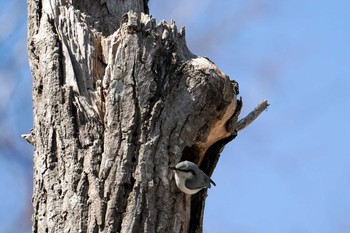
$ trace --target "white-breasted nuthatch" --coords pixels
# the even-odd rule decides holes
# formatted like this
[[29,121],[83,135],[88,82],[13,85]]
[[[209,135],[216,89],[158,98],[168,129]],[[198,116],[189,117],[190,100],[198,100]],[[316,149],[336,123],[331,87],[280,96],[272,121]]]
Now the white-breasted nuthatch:
[[199,169],[197,165],[189,161],[183,161],[179,163],[174,167],[168,167],[173,170],[175,174],[175,179],[177,187],[183,192],[187,194],[194,194],[198,192],[202,189],[205,188],[209,188],[211,187],[210,183],[212,183],[215,187],[216,185],[203,171]]

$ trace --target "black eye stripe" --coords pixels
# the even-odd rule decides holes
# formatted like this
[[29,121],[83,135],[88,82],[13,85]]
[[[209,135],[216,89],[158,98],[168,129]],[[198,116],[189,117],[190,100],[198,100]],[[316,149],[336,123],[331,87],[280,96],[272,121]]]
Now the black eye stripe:
[[189,172],[193,174],[194,176],[195,174],[195,172],[193,170],[189,169],[175,169],[182,172]]

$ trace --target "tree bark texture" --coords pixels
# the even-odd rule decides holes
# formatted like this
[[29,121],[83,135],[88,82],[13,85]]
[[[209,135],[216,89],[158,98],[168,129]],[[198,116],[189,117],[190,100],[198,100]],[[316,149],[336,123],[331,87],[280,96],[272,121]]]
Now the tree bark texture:
[[122,1],[106,0],[73,0],[69,1],[47,0],[29,0],[29,21],[28,48],[33,81],[34,127],[27,140],[34,144],[34,154],[33,233],[56,232],[201,232],[206,190],[192,196],[180,192],[176,186],[169,165],[174,165],[183,159],[197,163],[204,172],[211,175],[224,145],[236,136],[235,126],[241,107],[241,101],[237,99],[238,85],[222,72],[209,59],[192,54],[186,46],[184,29],[178,31],[174,23],[157,23],[148,13],[147,0]]

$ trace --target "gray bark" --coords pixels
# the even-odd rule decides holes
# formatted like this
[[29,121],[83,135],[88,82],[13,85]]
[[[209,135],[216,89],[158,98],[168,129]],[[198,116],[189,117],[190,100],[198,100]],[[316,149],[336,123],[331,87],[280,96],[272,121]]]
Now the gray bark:
[[33,232],[201,232],[206,190],[190,197],[179,191],[176,186],[169,165],[174,165],[182,160],[195,161],[205,173],[211,175],[224,145],[236,136],[235,126],[242,102],[237,99],[238,85],[216,67],[209,59],[193,55],[186,46],[184,28],[179,32],[174,23],[161,22],[158,26],[155,20],[148,15],[147,1],[78,0],[74,1],[42,0],[29,0],[29,21],[28,48],[33,81],[34,128],[26,139],[34,144]]

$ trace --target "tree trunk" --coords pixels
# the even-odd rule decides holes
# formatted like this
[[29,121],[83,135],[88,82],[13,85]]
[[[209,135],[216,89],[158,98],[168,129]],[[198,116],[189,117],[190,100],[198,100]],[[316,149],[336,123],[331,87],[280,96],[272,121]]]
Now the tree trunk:
[[34,146],[33,232],[201,232],[206,190],[190,196],[179,191],[175,184],[169,165],[174,165],[183,159],[197,163],[204,172],[211,175],[224,145],[235,137],[237,131],[235,127],[242,102],[237,99],[238,85],[224,74],[208,59],[191,54],[186,45],[184,28],[179,33],[174,23],[157,22],[148,13],[147,0],[120,1],[110,0],[75,0],[69,1],[47,0],[29,0],[29,23],[28,48],[33,79],[34,129],[26,137]]

